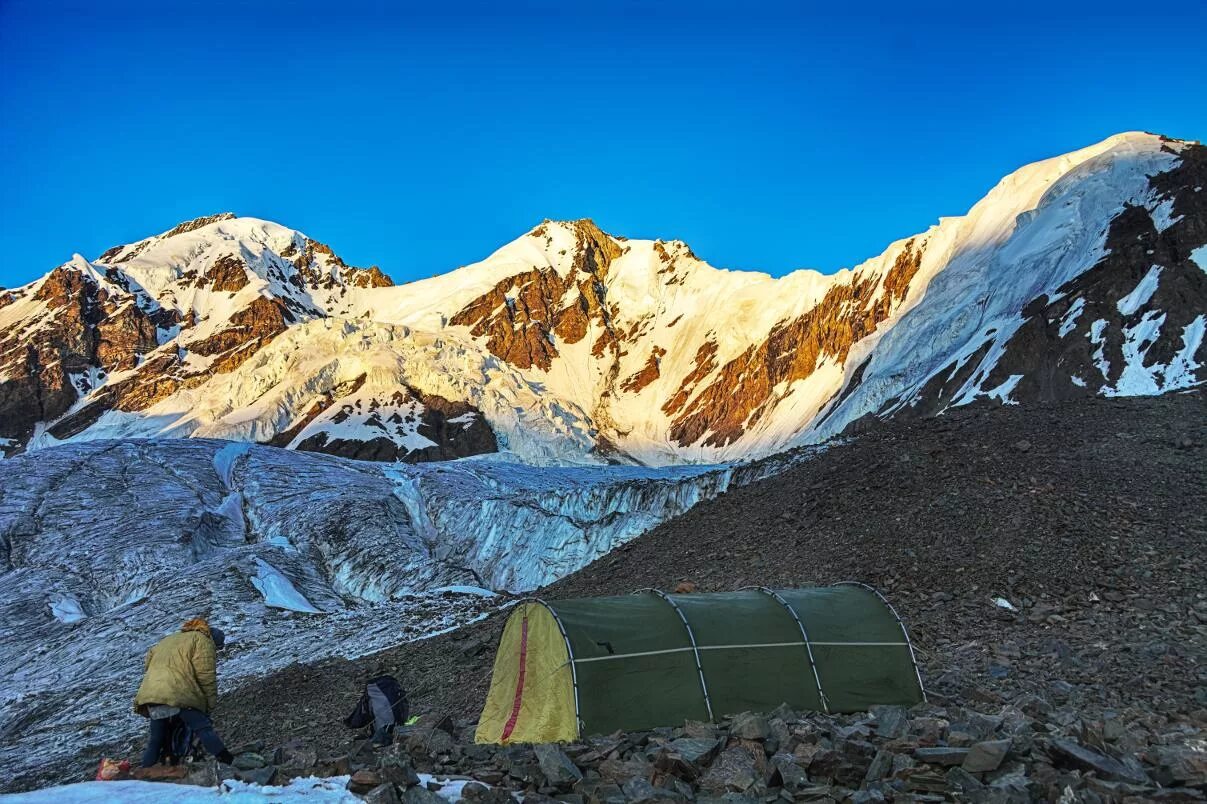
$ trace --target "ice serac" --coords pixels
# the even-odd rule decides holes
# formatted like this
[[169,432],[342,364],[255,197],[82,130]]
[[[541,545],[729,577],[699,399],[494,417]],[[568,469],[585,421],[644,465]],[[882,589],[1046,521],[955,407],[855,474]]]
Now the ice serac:
[[144,727],[128,706],[146,648],[190,614],[206,614],[232,640],[221,665],[224,685],[307,658],[359,655],[465,622],[495,605],[487,591],[525,591],[563,576],[700,501],[776,470],[780,463],[684,468],[588,467],[537,468],[488,458],[412,465],[348,460],[330,455],[199,438],[175,440],[96,441],[58,446],[0,461],[0,671],[6,693],[0,697],[0,762],[11,779],[81,748],[79,741],[98,746]]
[[678,241],[628,239],[607,234],[589,220],[544,223],[480,261],[431,279],[396,287],[378,270],[350,267],[326,245],[272,222],[223,214],[188,222],[156,237],[110,250],[93,262],[77,257],[37,282],[0,295],[0,442],[7,454],[67,441],[133,437],[216,437],[383,461],[427,462],[497,451],[529,464],[684,464],[746,459],[826,438],[875,417],[934,415],[955,405],[1008,404],[1096,395],[1165,393],[1207,381],[1201,323],[1207,312],[1207,194],[1203,145],[1129,132],[1075,152],[1026,166],[1005,178],[968,212],[891,244],[880,256],[830,276],[802,269],[783,277],[714,268]]

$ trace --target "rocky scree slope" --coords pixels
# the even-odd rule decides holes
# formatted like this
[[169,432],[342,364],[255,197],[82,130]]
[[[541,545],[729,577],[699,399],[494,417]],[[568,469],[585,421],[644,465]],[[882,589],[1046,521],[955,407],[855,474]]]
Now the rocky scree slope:
[[[1125,398],[953,412],[936,419],[882,424],[783,473],[707,501],[539,593],[551,597],[625,593],[648,585],[669,589],[686,580],[709,592],[751,584],[786,585],[862,580],[883,590],[908,624],[933,706],[912,716],[944,720],[909,729],[939,729],[920,745],[1009,737],[993,730],[965,729],[972,710],[1008,721],[1025,712],[1028,738],[1043,739],[1045,748],[1025,757],[1023,791],[1007,801],[1046,796],[1028,780],[1054,766],[1078,772],[1063,781],[1082,791],[1094,759],[1055,758],[1050,739],[1063,736],[1106,756],[1131,758],[1153,782],[1173,783],[1161,768],[1163,746],[1196,760],[1201,785],[1206,700],[1207,600],[1202,585],[1207,518],[1207,400],[1198,391],[1145,400]],[[359,659],[293,665],[234,691],[223,704],[223,727],[235,741],[309,741],[322,755],[343,751],[347,734],[335,724],[356,697],[349,679],[376,668],[393,672],[405,682],[419,711],[473,721],[483,701],[505,611],[473,626]],[[884,746],[884,739],[847,731],[853,723],[813,716],[810,728]],[[454,763],[462,772],[485,763],[464,747]],[[805,764],[809,778],[832,779],[835,771]],[[862,745],[851,749],[865,769],[875,754]],[[958,792],[955,781],[930,780],[946,792]],[[1090,798],[1068,800],[1121,800],[1127,791]],[[858,788],[865,783],[848,778],[837,786]],[[1097,779],[1112,782],[1120,779],[1098,770]]]
[[380,270],[350,267],[323,244],[278,224],[226,214],[199,219],[89,261],[78,255],[34,284],[0,293],[0,444],[7,454],[69,440],[130,437],[212,436],[377,460],[429,461],[501,450],[533,463],[630,462],[657,464],[741,459],[815,442],[873,418],[926,416],[979,401],[1001,403],[1162,393],[1204,381],[1207,286],[1207,147],[1131,132],[1024,168],[1005,178],[964,216],[948,218],[850,270],[827,276],[803,269],[776,280],[759,273],[715,269],[679,241],[633,240],[606,234],[589,221],[546,222],[483,260],[438,277],[394,288]]

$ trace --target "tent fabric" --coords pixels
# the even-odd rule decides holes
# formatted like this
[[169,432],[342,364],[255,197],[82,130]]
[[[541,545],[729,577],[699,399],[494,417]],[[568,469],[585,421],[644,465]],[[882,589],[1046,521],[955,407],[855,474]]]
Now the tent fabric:
[[768,711],[785,702],[796,709],[835,712],[862,711],[875,704],[911,705],[926,699],[905,627],[881,594],[859,583],[784,590],[756,588],[724,593],[673,595],[650,589],[623,596],[521,603],[509,618],[497,654],[491,686],[475,739],[482,743],[571,741],[584,734],[647,729],[695,720],[707,721],[744,711]]
[[482,743],[531,742],[556,742],[574,740],[579,734],[574,697],[573,667],[570,662],[565,637],[552,611],[540,602],[523,602],[517,606],[506,624],[496,657],[486,705],[480,717],[475,740]]

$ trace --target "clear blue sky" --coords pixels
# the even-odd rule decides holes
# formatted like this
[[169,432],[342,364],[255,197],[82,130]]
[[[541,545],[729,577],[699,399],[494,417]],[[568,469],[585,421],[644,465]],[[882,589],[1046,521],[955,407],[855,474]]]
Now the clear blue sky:
[[944,3],[573,3],[379,3],[77,2],[0,0],[0,286],[28,282],[78,251],[90,257],[200,215],[226,210],[275,220],[321,239],[354,264],[378,263],[398,281],[432,275],[481,258],[545,218],[591,217],[614,234],[683,239],[712,264],[780,273],[799,267],[834,270],[878,253],[890,240],[922,230],[942,215],[961,214],[1003,175],[1023,163],[1080,147],[1122,130],[1145,129],[1191,139],[1207,137],[1207,4],[1080,2]]

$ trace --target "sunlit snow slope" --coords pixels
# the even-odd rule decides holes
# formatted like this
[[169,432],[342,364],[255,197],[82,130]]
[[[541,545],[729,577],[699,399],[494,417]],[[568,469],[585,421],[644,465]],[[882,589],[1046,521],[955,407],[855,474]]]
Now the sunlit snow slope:
[[975,401],[1011,403],[1092,395],[1153,394],[1193,386],[1207,378],[1204,343],[1207,148],[1133,132],[1011,173],[965,216],[942,219],[926,232],[893,243],[879,256],[831,276],[804,270],[781,277],[712,268],[681,242],[633,240],[607,235],[588,221],[546,222],[478,263],[426,280],[394,288],[379,270],[349,267],[321,243],[271,222],[220,214],[87,260],[78,255],[36,283],[0,294],[0,437],[8,454],[65,441],[123,437],[210,437],[257,442],[376,460],[434,460],[501,451],[530,463],[637,462],[651,464],[722,461],[762,455],[841,432],[863,416],[928,415]]

